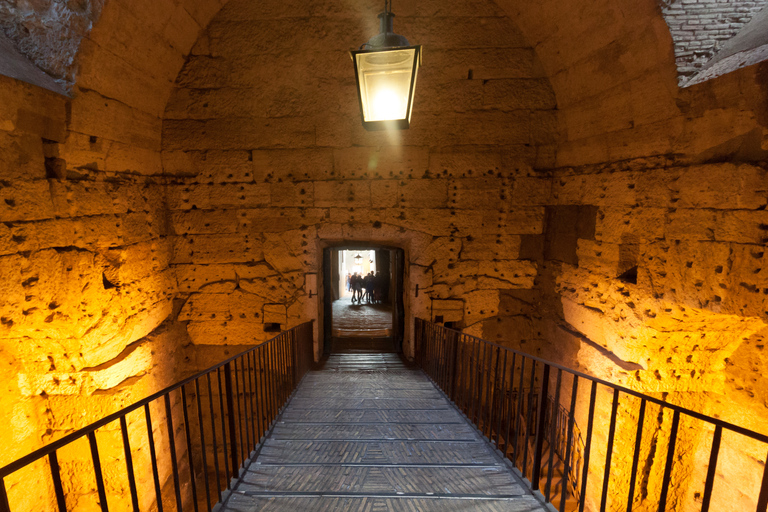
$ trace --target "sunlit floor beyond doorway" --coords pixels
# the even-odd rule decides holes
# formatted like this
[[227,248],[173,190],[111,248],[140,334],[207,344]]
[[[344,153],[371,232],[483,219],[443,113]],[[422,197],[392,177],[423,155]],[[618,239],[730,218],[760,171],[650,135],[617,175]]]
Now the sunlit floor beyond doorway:
[[350,295],[346,295],[333,302],[333,337],[337,338],[346,337],[369,338],[383,338],[392,336],[392,305],[384,304],[352,303]]

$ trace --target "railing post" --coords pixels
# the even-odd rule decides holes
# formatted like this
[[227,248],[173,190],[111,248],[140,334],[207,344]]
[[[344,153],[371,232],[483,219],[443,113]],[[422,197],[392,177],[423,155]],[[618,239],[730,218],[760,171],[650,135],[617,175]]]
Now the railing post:
[[228,416],[228,426],[230,437],[229,443],[230,445],[231,465],[233,478],[238,478],[239,474],[239,464],[237,452],[237,445],[236,430],[234,414],[234,401],[232,383],[232,378],[231,365],[229,362],[224,365],[225,375],[225,388]]
[[548,398],[548,389],[550,366],[546,363],[543,368],[543,372],[541,390],[539,398],[539,408],[536,433],[534,458],[531,482],[533,490],[538,490],[541,470],[541,459],[544,439],[546,435],[545,417]]

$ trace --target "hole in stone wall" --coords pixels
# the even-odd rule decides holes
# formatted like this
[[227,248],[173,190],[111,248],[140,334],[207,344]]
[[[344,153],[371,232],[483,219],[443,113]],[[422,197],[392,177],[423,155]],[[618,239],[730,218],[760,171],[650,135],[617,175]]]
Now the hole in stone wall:
[[109,280],[104,272],[102,275],[103,279],[103,283],[104,289],[108,289],[117,288],[117,285]]
[[278,323],[265,323],[264,326],[264,332],[281,332],[281,325]]
[[460,323],[456,321],[449,321],[444,323],[444,327],[451,329],[461,330],[460,329]]
[[617,277],[620,281],[627,283],[633,284],[637,284],[638,269],[637,265],[629,269]]

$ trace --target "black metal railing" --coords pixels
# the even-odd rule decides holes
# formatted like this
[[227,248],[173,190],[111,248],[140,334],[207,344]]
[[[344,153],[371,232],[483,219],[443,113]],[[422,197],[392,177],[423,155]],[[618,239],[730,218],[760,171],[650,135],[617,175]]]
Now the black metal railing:
[[[768,505],[767,436],[524,353],[423,320],[415,319],[415,353],[418,364],[468,418],[510,461],[535,492],[558,510],[624,510],[631,512],[633,507],[662,512],[684,509],[707,511],[754,510],[765,512]],[[582,442],[575,441],[580,435],[576,419],[588,426]],[[727,472],[736,469],[737,474],[729,484]],[[552,482],[555,471],[563,475],[559,482]],[[719,459],[724,467],[718,470]]]
[[281,333],[270,340],[141,400],[0,468],[0,512],[40,511],[45,510],[63,512],[89,505],[83,501],[95,501],[102,512],[108,512],[111,505],[114,510],[174,510],[178,512],[209,510],[231,486],[292,393],[313,362],[313,323],[308,322]]

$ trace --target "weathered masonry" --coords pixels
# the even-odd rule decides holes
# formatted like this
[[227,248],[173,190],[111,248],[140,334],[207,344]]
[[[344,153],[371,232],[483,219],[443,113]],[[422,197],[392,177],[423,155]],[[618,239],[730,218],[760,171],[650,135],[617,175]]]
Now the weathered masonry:
[[[274,335],[313,319],[316,358],[323,350],[323,250],[352,242],[403,250],[404,355],[412,359],[415,319],[441,320],[465,332],[750,429],[765,432],[768,398],[766,342],[768,331],[768,74],[761,41],[753,37],[766,15],[761,2],[718,2],[712,18],[708,2],[577,0],[404,0],[395,4],[397,29],[425,48],[410,130],[372,133],[361,128],[349,51],[373,35],[380,3],[286,0],[86,0],[65,3],[43,0],[0,5],[0,434],[0,466]],[[747,467],[726,459],[717,478],[732,472],[749,488],[757,486],[767,454],[744,449],[751,461]],[[8,493],[33,509],[52,496],[49,484],[28,487],[16,481]],[[120,433],[111,430],[102,453],[107,468],[124,464]],[[70,510],[91,510],[95,488],[67,488]],[[695,510],[700,498],[693,483],[668,503],[677,510]],[[61,459],[63,475],[77,475],[86,462],[76,456]],[[695,433],[682,429],[680,444],[699,454]],[[626,475],[632,457],[619,455],[612,462]],[[110,493],[128,497],[127,483],[114,480]],[[673,421],[666,415],[653,426],[660,433]],[[746,494],[733,510],[755,508]],[[719,62],[739,61],[727,70]]]

